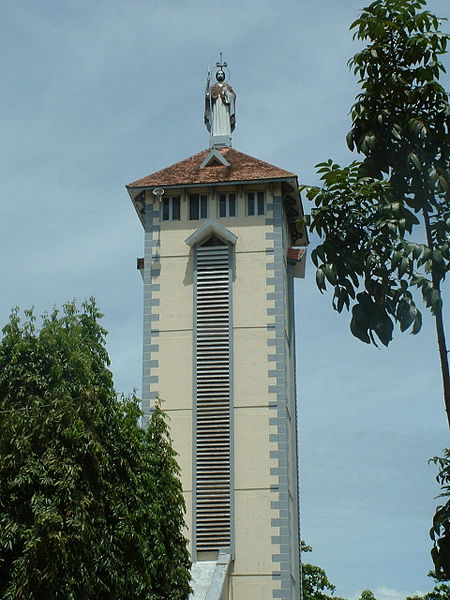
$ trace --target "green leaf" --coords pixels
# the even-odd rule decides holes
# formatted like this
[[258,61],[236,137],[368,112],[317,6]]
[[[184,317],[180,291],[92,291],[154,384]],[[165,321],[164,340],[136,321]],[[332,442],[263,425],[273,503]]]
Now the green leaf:
[[346,141],[347,145],[351,152],[354,148],[354,144],[353,131],[349,131],[346,137]]
[[450,191],[450,186],[447,180],[444,176],[440,176],[439,178],[439,182],[441,189],[445,192],[446,192]]
[[422,315],[420,311],[416,309],[416,315],[411,333],[413,334],[417,334],[421,329],[422,325]]
[[408,310],[404,312],[400,321],[400,328],[403,333],[405,331],[415,322],[417,314],[418,311],[414,305],[409,305],[409,306]]
[[324,265],[325,275],[326,277],[329,282],[333,285],[335,285],[337,281],[335,268],[334,267],[331,263],[327,263]]
[[382,343],[386,346],[392,341],[392,337],[394,325],[392,320],[384,309],[378,306],[373,312],[371,318],[370,328],[374,331]]
[[397,250],[395,251],[394,251],[392,256],[391,263],[393,269],[397,267],[401,261],[403,257],[403,255],[402,251]]
[[320,291],[322,291],[326,290],[325,279],[325,274],[322,268],[318,268],[317,270],[316,268],[316,284]]
[[404,257],[403,257],[400,262],[399,269],[399,276],[400,278],[409,270],[410,262],[408,258]]
[[422,170],[422,166],[421,162],[419,158],[415,153],[411,152],[408,157],[409,162],[414,165],[417,170],[420,171]]
[[352,317],[350,325],[350,328],[353,335],[366,343],[370,343],[371,340],[369,334],[371,317],[374,306],[373,302],[367,293],[361,293],[357,295],[357,300],[352,309]]
[[356,304],[352,310],[352,318],[350,324],[350,328],[353,335],[362,341],[366,343],[370,343],[370,338],[368,332],[368,322],[367,315],[365,315],[364,311],[360,305]]
[[423,245],[417,244],[415,244],[414,247],[413,253],[413,257],[416,261],[421,255],[423,250]]

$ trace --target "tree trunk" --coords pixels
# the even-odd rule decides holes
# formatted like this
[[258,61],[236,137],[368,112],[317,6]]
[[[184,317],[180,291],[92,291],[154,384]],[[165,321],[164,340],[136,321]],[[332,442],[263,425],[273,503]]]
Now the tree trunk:
[[[445,410],[446,410],[448,425],[450,430],[450,372],[449,367],[448,352],[446,344],[442,306],[441,302],[438,307],[434,312],[440,361],[443,386]],[[428,211],[424,209],[424,217],[428,247],[432,250],[434,249],[431,233],[430,221]],[[439,292],[441,298],[440,278],[435,267],[433,265],[431,274],[432,278],[433,289]]]

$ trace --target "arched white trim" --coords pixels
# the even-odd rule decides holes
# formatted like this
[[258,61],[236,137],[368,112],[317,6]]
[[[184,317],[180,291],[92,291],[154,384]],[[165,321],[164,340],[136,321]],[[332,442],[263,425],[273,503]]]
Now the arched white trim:
[[231,165],[222,154],[216,149],[212,148],[209,153],[200,165],[200,169],[202,169],[213,164],[217,164],[217,163],[221,164],[227,167]]
[[234,245],[236,243],[238,236],[230,231],[214,220],[209,219],[205,222],[184,241],[191,247],[204,241],[212,235],[214,235],[226,242],[230,243]]

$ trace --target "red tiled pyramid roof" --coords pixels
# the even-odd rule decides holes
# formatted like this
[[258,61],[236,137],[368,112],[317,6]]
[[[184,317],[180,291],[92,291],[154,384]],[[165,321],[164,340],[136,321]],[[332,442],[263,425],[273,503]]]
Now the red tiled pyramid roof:
[[209,148],[202,151],[195,155],[149,175],[128,185],[128,188],[193,185],[230,182],[295,178],[295,174],[282,169],[228,147],[216,149],[229,164],[229,166],[218,164],[217,160],[211,160],[209,164],[203,168],[199,168],[210,152]]

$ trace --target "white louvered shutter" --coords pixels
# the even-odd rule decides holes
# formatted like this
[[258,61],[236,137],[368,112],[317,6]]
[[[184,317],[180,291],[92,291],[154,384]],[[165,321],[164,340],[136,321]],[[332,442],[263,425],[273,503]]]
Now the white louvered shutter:
[[231,477],[230,366],[230,329],[230,270],[231,260],[229,245],[205,245],[196,248],[195,344],[196,435],[195,454],[195,526],[197,551],[212,551],[231,546]]

